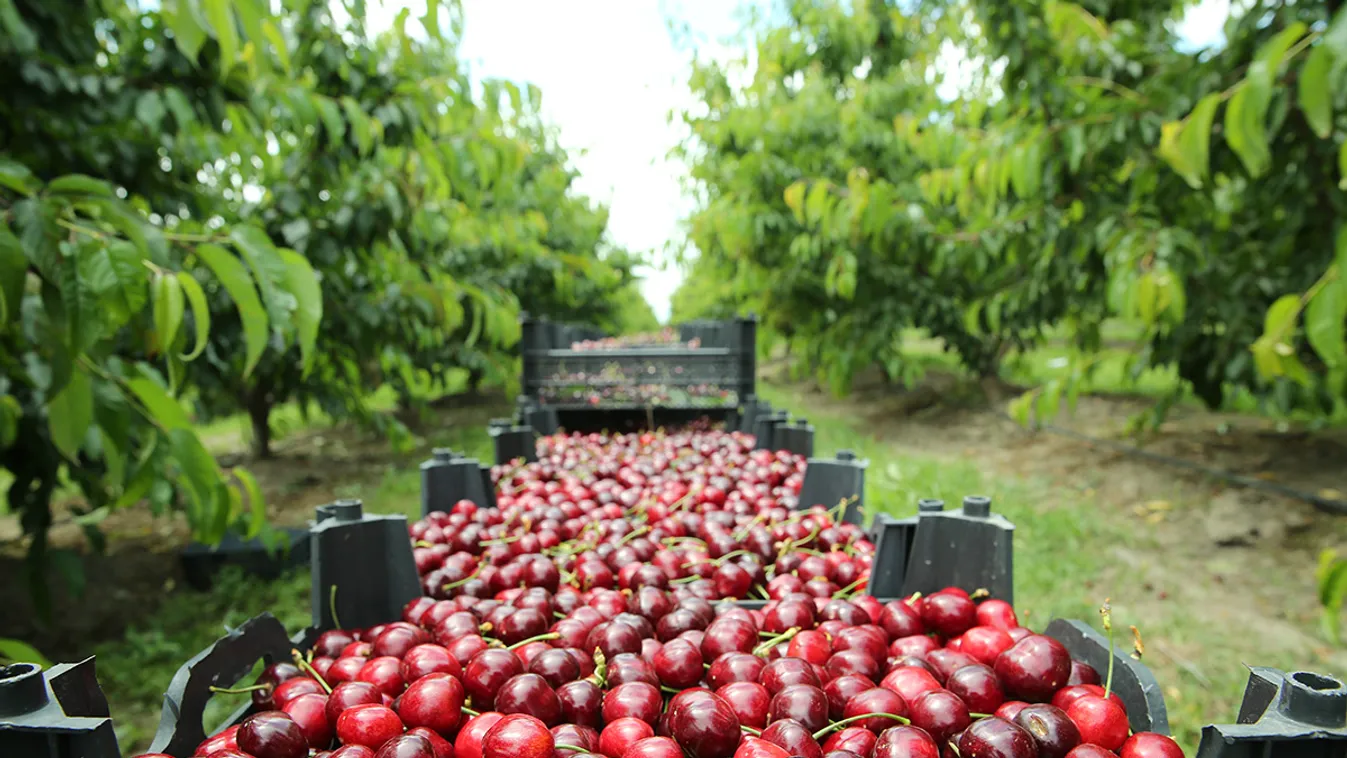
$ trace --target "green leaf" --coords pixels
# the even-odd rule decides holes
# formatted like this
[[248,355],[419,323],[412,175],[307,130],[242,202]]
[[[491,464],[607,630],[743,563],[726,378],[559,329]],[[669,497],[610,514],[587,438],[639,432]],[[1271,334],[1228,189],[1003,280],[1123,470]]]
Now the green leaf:
[[249,516],[248,528],[245,534],[245,538],[250,540],[256,538],[266,524],[266,512],[265,503],[259,486],[256,480],[248,470],[236,466],[232,470],[248,498]]
[[185,306],[182,285],[176,276],[166,273],[159,273],[155,278],[152,289],[153,303],[153,316],[159,351],[165,353],[170,350],[177,336],[184,314]]
[[134,245],[124,240],[115,240],[88,255],[84,275],[106,311],[108,332],[119,328],[140,312],[147,300],[146,270],[143,265],[144,257]]
[[4,31],[14,49],[21,54],[27,55],[37,51],[37,37],[24,21],[12,0],[0,0],[0,30]]
[[167,113],[166,107],[159,93],[154,90],[147,90],[140,95],[135,104],[135,111],[136,119],[142,123],[151,133],[156,135],[160,132],[163,120]]
[[1240,158],[1249,174],[1255,179],[1263,175],[1270,165],[1271,157],[1267,143],[1265,120],[1271,94],[1271,74],[1264,62],[1252,63],[1243,85],[1232,97],[1226,110],[1224,122],[1227,142]]
[[1347,365],[1347,292],[1347,284],[1335,267],[1336,278],[1325,285],[1310,299],[1305,309],[1304,324],[1307,341],[1329,367],[1338,367]]
[[[35,648],[27,643],[14,639],[0,638],[0,660],[16,663],[31,663],[39,665],[44,669],[50,668],[53,664]],[[9,0],[0,0],[1,5]]]
[[1209,160],[1209,144],[1215,113],[1221,101],[1219,94],[1211,94],[1202,99],[1185,120],[1183,127],[1178,139],[1178,149],[1183,157],[1184,170],[1179,172],[1194,189],[1200,188],[1208,172]]
[[183,92],[175,87],[165,87],[162,93],[163,99],[175,120],[175,125],[178,130],[182,130],[195,121],[195,113],[190,103]]
[[311,369],[318,329],[322,319],[323,309],[322,291],[315,271],[304,257],[290,250],[281,249],[277,250],[285,263],[287,274],[286,282],[288,291],[294,296],[297,302],[295,317],[305,374]]
[[186,272],[177,272],[177,278],[193,312],[195,324],[196,344],[195,349],[190,353],[182,356],[183,360],[190,361],[199,356],[204,350],[207,344],[210,326],[210,311],[204,292],[200,285],[192,275]]
[[48,424],[52,442],[63,455],[70,460],[76,460],[80,449],[83,445],[94,415],[92,383],[88,373],[77,363],[68,381],[58,394],[50,399],[48,405]]
[[1330,72],[1334,64],[1334,55],[1326,44],[1321,44],[1312,48],[1306,62],[1300,72],[1298,80],[1298,101],[1307,121],[1316,134],[1321,138],[1328,138],[1332,130],[1332,94],[1330,84]]
[[106,182],[81,174],[70,174],[53,179],[45,188],[48,193],[56,195],[88,195],[115,198],[115,193],[112,187]]
[[[261,49],[264,41],[265,32],[263,24],[269,13],[265,6],[269,4],[269,0],[233,0],[233,6],[237,12],[245,36],[256,48]],[[268,60],[265,55],[257,55],[253,58],[265,66]]]
[[426,11],[422,18],[422,24],[428,34],[433,38],[438,40],[443,38],[438,16],[439,6],[439,0],[426,0]]
[[370,120],[358,102],[349,96],[343,96],[340,101],[360,153],[364,155],[368,154],[372,147],[372,128]]
[[190,496],[190,503],[187,509],[188,518],[195,538],[208,544],[219,539],[215,534],[219,508],[228,511],[228,502],[219,500],[221,479],[217,464],[193,431],[187,428],[174,428],[169,433],[171,455],[178,465],[181,481]]
[[291,71],[291,62],[286,41],[278,27],[273,22],[268,20],[262,23],[262,32],[271,45],[283,70],[288,75]]
[[321,95],[315,95],[313,101],[324,124],[330,142],[336,145],[340,145],[344,138],[346,130],[346,123],[336,102],[331,99]]
[[[22,195],[28,196],[32,194],[36,183],[31,171],[27,166],[7,158],[0,157],[0,186],[4,186]],[[7,0],[0,0],[1,4]]]
[[230,235],[241,255],[249,264],[268,313],[275,325],[284,330],[290,305],[288,300],[280,296],[288,273],[284,263],[270,237],[260,228],[249,224],[234,227]]
[[162,0],[162,12],[168,27],[172,32],[177,46],[184,56],[196,65],[199,52],[207,39],[207,35],[199,15],[197,0]]
[[1301,296],[1292,294],[1281,296],[1265,313],[1264,336],[1279,342],[1285,342],[1290,336],[1301,305]]
[[1318,583],[1319,600],[1323,610],[1322,619],[1323,628],[1328,639],[1335,643],[1340,642],[1339,621],[1344,601],[1347,597],[1347,561],[1338,558],[1332,549],[1326,549],[1320,555],[1316,576]]
[[786,188],[784,192],[784,200],[787,206],[792,212],[797,222],[801,224],[805,224],[804,207],[804,200],[806,188],[806,183],[803,181],[796,181]]
[[1007,409],[1008,414],[1018,423],[1022,426],[1028,426],[1033,402],[1035,398],[1034,392],[1030,391],[1023,394],[1010,402]]
[[1262,46],[1255,55],[1255,62],[1265,63],[1270,75],[1275,76],[1278,72],[1287,52],[1306,33],[1307,25],[1301,22],[1293,22]]
[[205,16],[213,31],[220,48],[221,63],[220,68],[220,75],[222,79],[227,76],[238,56],[239,41],[233,13],[231,0],[200,0]]
[[217,245],[203,244],[196,247],[196,254],[211,270],[234,302],[239,312],[244,334],[245,356],[244,377],[248,376],[259,360],[266,347],[268,336],[268,321],[267,314],[259,298],[252,277],[239,259]]
[[102,212],[102,219],[120,232],[129,240],[148,258],[151,254],[149,240],[144,219],[134,212],[122,201],[115,198],[89,198],[86,202],[99,208]]
[[0,333],[10,322],[19,319],[27,280],[28,261],[18,240],[4,222],[0,219]]
[[178,401],[171,396],[163,386],[148,375],[127,379],[126,385],[136,396],[148,412],[151,419],[167,430],[188,429],[192,426],[186,412]]
[[1340,179],[1338,185],[1339,189],[1347,190],[1347,141],[1344,142],[1340,149],[1338,162],[1339,164]]
[[18,432],[18,426],[23,414],[22,408],[14,397],[10,395],[1,395],[0,400],[0,451],[3,451],[13,444],[17,438]]

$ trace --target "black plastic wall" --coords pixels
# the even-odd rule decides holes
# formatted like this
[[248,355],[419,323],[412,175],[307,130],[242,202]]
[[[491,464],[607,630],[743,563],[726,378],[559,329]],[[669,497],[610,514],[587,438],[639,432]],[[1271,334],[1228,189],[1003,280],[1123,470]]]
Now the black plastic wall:
[[44,672],[34,663],[17,663],[0,667],[0,757],[9,758],[119,758],[120,753],[110,717],[108,704],[97,682],[94,659],[90,658],[76,664],[58,664]]

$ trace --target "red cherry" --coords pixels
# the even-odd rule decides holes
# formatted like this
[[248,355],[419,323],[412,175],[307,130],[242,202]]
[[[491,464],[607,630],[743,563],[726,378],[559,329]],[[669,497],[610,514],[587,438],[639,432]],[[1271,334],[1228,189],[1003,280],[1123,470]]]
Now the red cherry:
[[464,699],[464,690],[459,680],[448,674],[433,674],[416,680],[398,700],[398,713],[404,724],[410,727],[425,727],[442,735],[452,735],[458,726]]
[[422,735],[409,733],[396,736],[384,744],[375,755],[375,758],[435,758],[434,750],[430,741]]
[[304,694],[327,694],[325,689],[315,679],[308,677],[298,677],[286,681],[278,685],[273,692],[273,700],[277,710],[282,710],[292,700]]
[[482,758],[552,758],[555,744],[552,734],[542,721],[528,714],[516,713],[503,716],[485,735],[482,741]]
[[336,722],[336,731],[338,739],[344,744],[357,744],[376,749],[386,742],[404,731],[404,724],[393,710],[383,705],[357,705],[343,711]]
[[995,673],[990,667],[980,664],[972,664],[961,668],[952,673],[945,683],[945,687],[965,702],[972,713],[993,713],[1003,705],[1005,697]]
[[1120,751],[1121,758],[1183,758],[1183,752],[1176,742],[1170,737],[1152,732],[1138,732],[1127,739]]
[[966,704],[957,696],[946,690],[936,690],[926,693],[909,704],[909,715],[912,725],[924,729],[939,743],[943,744],[969,726],[972,720]]
[[751,682],[734,682],[717,689],[715,694],[725,700],[734,710],[741,724],[752,728],[761,729],[767,725],[768,713],[772,697],[766,688],[760,684]]
[[880,686],[892,690],[902,696],[905,701],[910,703],[927,692],[941,689],[940,683],[926,670],[914,667],[900,667],[892,670],[880,681]]
[[492,727],[503,718],[503,714],[489,711],[470,718],[460,730],[454,742],[454,758],[483,758],[483,739]]
[[622,758],[684,758],[683,752],[672,739],[665,737],[648,737],[632,744],[624,753]]
[[362,745],[345,745],[332,752],[326,758],[376,758],[375,751]]
[[1069,752],[1066,758],[1117,758],[1117,754],[1097,745],[1089,744],[1081,744]]
[[453,745],[438,733],[424,727],[415,727],[408,730],[407,734],[412,735],[419,735],[423,737],[430,743],[433,754],[433,758],[455,758],[454,753]]
[[305,758],[309,751],[309,744],[301,727],[289,714],[278,711],[268,711],[251,716],[241,724],[237,734],[238,747],[256,758]]
[[987,599],[978,604],[976,610],[977,625],[994,627],[1006,630],[1012,629],[1019,626],[1016,614],[1012,606],[1008,603],[999,599]]
[[300,727],[310,748],[317,750],[325,749],[332,742],[334,731],[326,712],[328,696],[317,693],[311,693],[294,698],[282,710],[290,716]]
[[781,747],[761,738],[745,736],[734,754],[733,758],[790,758],[790,753]]
[[1111,700],[1093,695],[1086,695],[1075,700],[1066,708],[1066,713],[1078,728],[1082,742],[1094,744],[1109,750],[1118,750],[1127,739],[1130,731],[1126,714],[1123,709]]
[[1047,702],[1066,682],[1070,674],[1071,658],[1065,647],[1058,641],[1047,636],[1034,634],[1022,639],[999,655],[994,664],[995,672],[1009,695],[1031,702]]
[[941,751],[934,739],[925,731],[914,726],[899,725],[888,729],[880,734],[873,750],[873,758],[939,758]]
[[948,638],[959,636],[976,624],[976,605],[967,597],[947,589],[934,593],[923,598],[920,605],[921,618],[926,627]]
[[1033,737],[1022,728],[1012,723],[995,717],[991,717],[974,722],[959,736],[957,747],[960,755],[982,758],[1035,758],[1038,754],[1038,746]]
[[965,632],[962,636],[961,652],[971,656],[981,663],[992,665],[1001,653],[1013,646],[1014,641],[1005,630],[991,626],[975,626]]
[[462,667],[447,649],[439,645],[431,643],[416,646],[407,651],[402,660],[399,672],[404,682],[412,683],[424,676],[433,673],[445,673],[459,678],[462,674]]
[[654,731],[650,724],[640,718],[624,717],[610,721],[600,734],[599,745],[599,752],[610,758],[621,758],[630,747],[642,740],[654,736]]
[[1037,704],[1023,707],[1013,721],[1030,733],[1038,744],[1040,758],[1063,758],[1081,742],[1081,736],[1077,727],[1067,713],[1056,707],[1048,704]]

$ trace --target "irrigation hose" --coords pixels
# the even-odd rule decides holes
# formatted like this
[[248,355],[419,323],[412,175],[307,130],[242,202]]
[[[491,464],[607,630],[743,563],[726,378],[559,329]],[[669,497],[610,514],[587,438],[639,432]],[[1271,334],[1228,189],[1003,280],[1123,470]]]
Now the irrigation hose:
[[[1347,515],[1347,501],[1323,497],[1319,494],[1306,492],[1282,485],[1181,459],[1153,453],[1131,445],[1094,437],[1069,429],[1048,424],[1036,424],[1036,429],[1106,448],[1134,457],[1198,473],[1243,488],[1281,496],[1309,503],[1318,510],[1334,515]],[[1002,411],[986,411],[991,414],[1007,420],[1020,426],[1010,415]]]

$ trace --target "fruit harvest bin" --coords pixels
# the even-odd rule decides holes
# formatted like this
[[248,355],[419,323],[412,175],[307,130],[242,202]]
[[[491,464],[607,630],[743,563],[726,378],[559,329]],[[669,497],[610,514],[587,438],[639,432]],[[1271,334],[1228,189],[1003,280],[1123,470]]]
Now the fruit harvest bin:
[[520,346],[522,361],[521,391],[530,403],[555,410],[559,425],[570,430],[618,429],[688,421],[700,415],[723,421],[731,419],[755,391],[757,318],[751,316],[732,320],[692,322],[678,326],[679,345],[576,349],[576,344],[597,339],[595,330],[558,324],[525,316],[522,321]]

